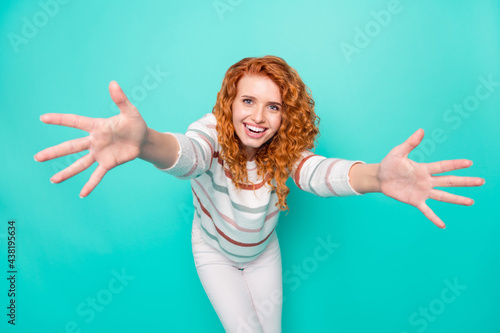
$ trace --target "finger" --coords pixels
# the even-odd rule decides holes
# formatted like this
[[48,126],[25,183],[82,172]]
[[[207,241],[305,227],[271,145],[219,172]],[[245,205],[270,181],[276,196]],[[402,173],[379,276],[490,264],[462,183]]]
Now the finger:
[[465,197],[449,193],[444,191],[433,189],[430,193],[429,198],[432,199],[440,201],[445,202],[456,204],[469,206],[473,204],[475,202],[472,199]]
[[454,160],[445,160],[426,164],[428,170],[430,174],[442,173],[459,169],[462,169],[470,167],[472,165],[472,161],[465,159],[458,159]]
[[48,124],[58,125],[76,128],[89,132],[93,127],[95,120],[91,118],[72,114],[48,113],[40,116],[40,120],[45,123]]
[[433,223],[440,228],[444,229],[446,227],[443,221],[435,214],[431,208],[427,206],[425,202],[424,202],[420,205],[416,207]]
[[80,193],[80,197],[85,197],[89,195],[95,188],[102,179],[108,170],[103,167],[100,165],[98,165],[87,182],[82,189]]
[[64,156],[75,153],[78,153],[84,150],[89,149],[90,145],[90,141],[88,137],[83,137],[85,138],[81,138],[70,140],[55,146],[47,148],[41,151],[34,155],[35,160],[41,162]]
[[484,179],[476,177],[471,177],[449,176],[432,176],[433,183],[433,187],[467,187],[480,186],[485,183]]
[[423,129],[419,129],[411,135],[406,141],[399,145],[395,147],[391,152],[395,154],[402,157],[406,157],[412,150],[420,144],[424,136],[424,131]]
[[89,153],[76,161],[68,167],[54,175],[50,180],[55,183],[59,183],[85,170],[93,164],[95,160]]
[[116,81],[111,81],[108,88],[109,88],[110,95],[113,101],[118,107],[122,113],[133,116],[138,112],[134,105],[130,102],[125,94],[121,88]]

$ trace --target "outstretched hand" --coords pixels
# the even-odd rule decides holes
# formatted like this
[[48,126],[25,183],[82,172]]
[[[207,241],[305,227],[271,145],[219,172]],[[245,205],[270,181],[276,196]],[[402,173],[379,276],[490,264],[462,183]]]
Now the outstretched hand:
[[77,128],[90,133],[85,137],[68,141],[40,151],[34,156],[35,160],[42,162],[63,156],[88,150],[88,154],[82,157],[68,167],[52,176],[51,181],[55,183],[59,183],[85,170],[95,162],[99,163],[80,193],[80,197],[85,197],[95,188],[109,170],[128,161],[135,159],[139,156],[141,147],[147,138],[147,125],[137,109],[132,105],[116,81],[112,81],[109,85],[109,91],[112,99],[121,112],[117,115],[106,119],[85,117],[71,114],[61,114],[51,113],[42,115],[40,118],[44,123]]
[[464,177],[448,175],[442,176],[433,176],[437,174],[465,168],[472,166],[472,161],[463,159],[441,161],[430,163],[418,163],[409,159],[408,154],[421,143],[425,132],[420,128],[402,144],[393,148],[380,164],[378,174],[381,192],[388,196],[400,201],[416,207],[430,220],[437,226],[441,228],[445,228],[445,224],[426,204],[426,199],[432,199],[440,201],[469,206],[475,202],[472,199],[449,193],[441,190],[435,189],[435,187],[447,187],[480,186],[484,184],[484,179],[475,177]]

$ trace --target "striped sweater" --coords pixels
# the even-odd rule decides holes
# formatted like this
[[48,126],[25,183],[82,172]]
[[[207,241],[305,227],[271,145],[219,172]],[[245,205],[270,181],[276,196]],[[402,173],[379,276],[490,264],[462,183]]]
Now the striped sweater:
[[[238,262],[247,262],[255,259],[266,247],[277,225],[280,210],[275,205],[278,201],[277,195],[266,183],[263,179],[258,179],[256,163],[252,161],[247,161],[248,180],[255,184],[255,188],[251,185],[244,185],[240,191],[232,183],[232,175],[224,166],[224,161],[219,157],[220,147],[217,138],[215,115],[210,113],[189,126],[185,134],[170,133],[178,140],[180,150],[177,160],[171,168],[161,170],[180,179],[191,179],[195,211],[194,222],[201,228],[203,239],[231,260]],[[352,161],[321,157],[307,150],[302,153],[303,158],[297,162],[291,174],[294,181],[300,189],[322,197],[358,195],[349,184],[348,173],[351,166],[358,161]]]

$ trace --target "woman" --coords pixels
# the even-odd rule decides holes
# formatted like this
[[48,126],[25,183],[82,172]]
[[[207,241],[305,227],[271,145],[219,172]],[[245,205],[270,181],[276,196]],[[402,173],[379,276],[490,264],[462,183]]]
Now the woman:
[[47,114],[40,116],[44,123],[78,128],[89,132],[89,136],[65,142],[37,153],[34,158],[39,162],[86,150],[90,152],[50,179],[57,184],[99,162],[97,167],[79,194],[84,198],[94,189],[108,170],[138,157],[150,162],[160,169],[181,179],[191,179],[195,212],[192,234],[193,255],[200,280],[226,331],[231,332],[281,332],[282,279],[280,250],[275,230],[280,211],[288,209],[286,200],[289,190],[285,183],[290,175],[299,188],[320,196],[336,196],[357,195],[370,192],[379,192],[416,207],[439,228],[446,228],[444,224],[425,203],[428,198],[463,205],[473,205],[473,200],[433,188],[449,186],[481,186],[485,180],[476,177],[432,176],[435,174],[469,167],[473,162],[466,160],[452,160],[425,164],[412,161],[406,156],[423,140],[423,130],[418,130],[402,144],[396,147],[378,164],[374,164],[321,157],[311,152],[318,131],[313,99],[296,71],[281,58],[268,56],[260,58],[246,58],[230,67],[226,73],[213,112],[190,125],[186,134],[160,133],[149,128],[138,111],[128,100],[116,82],[111,82],[109,88],[112,99],[120,109],[120,114],[108,119],[97,119],[65,114]]

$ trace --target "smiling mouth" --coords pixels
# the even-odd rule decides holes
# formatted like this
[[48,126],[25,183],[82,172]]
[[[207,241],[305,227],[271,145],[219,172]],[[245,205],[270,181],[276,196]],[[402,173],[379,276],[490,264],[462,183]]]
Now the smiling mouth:
[[259,134],[261,134],[268,130],[267,129],[267,128],[253,126],[248,124],[244,123],[245,128],[252,133]]

